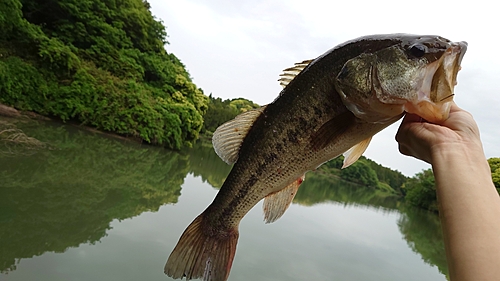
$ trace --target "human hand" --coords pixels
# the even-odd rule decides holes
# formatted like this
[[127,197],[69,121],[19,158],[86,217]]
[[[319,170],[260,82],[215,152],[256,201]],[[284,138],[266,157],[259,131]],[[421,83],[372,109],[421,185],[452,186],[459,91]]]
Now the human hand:
[[435,124],[427,122],[417,115],[413,114],[407,113],[402,122],[396,135],[396,140],[399,144],[399,150],[402,154],[415,157],[428,163],[432,164],[433,155],[443,149],[454,149],[458,146],[462,146],[462,148],[479,148],[482,152],[482,147],[479,130],[475,121],[470,113],[460,108],[454,102],[451,107],[448,119],[439,124]]

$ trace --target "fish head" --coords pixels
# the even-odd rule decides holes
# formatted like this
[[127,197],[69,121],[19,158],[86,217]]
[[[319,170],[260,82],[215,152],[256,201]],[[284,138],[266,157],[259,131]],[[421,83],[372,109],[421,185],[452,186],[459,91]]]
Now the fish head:
[[367,122],[378,123],[389,122],[401,117],[406,112],[417,114],[428,121],[438,123],[447,120],[453,98],[454,87],[457,83],[457,74],[460,69],[460,64],[467,47],[467,42],[453,42],[438,36],[418,36],[406,35],[394,40],[394,44],[378,50],[363,53],[349,60],[345,63],[335,79],[335,86],[347,108],[359,118]]

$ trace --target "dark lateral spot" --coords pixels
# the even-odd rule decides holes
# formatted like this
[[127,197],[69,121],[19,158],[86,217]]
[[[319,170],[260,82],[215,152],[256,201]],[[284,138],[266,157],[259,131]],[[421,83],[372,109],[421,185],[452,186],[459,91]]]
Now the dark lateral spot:
[[255,184],[258,180],[258,179],[256,175],[252,175],[247,182],[247,185],[246,186],[250,187],[254,185],[255,185]]
[[315,115],[318,115],[316,116],[321,117],[323,114],[322,110],[315,106],[313,107]]
[[256,173],[257,175],[261,175],[264,171],[266,169],[266,165],[259,165],[257,168]]
[[302,111],[306,114],[307,114],[311,113],[309,112],[309,108],[307,107],[303,107]]
[[306,119],[302,117],[300,117],[298,121],[299,123],[300,128],[303,130],[304,130],[308,127],[308,123]]
[[275,148],[277,152],[281,152],[283,149],[283,145],[280,143],[279,143],[275,145]]
[[257,177],[253,176],[251,177],[255,177],[254,181],[252,178],[248,180],[246,185],[237,192],[237,194],[234,199],[230,201],[228,205],[222,210],[222,217],[225,218],[230,218],[234,211],[248,193],[251,187],[256,183],[257,179]]
[[278,157],[276,153],[272,152],[270,153],[269,154],[265,156],[265,159],[266,163],[270,163],[274,161]]
[[287,133],[288,141],[292,142],[293,143],[298,143],[298,140],[296,136],[297,135],[295,131],[288,131]]

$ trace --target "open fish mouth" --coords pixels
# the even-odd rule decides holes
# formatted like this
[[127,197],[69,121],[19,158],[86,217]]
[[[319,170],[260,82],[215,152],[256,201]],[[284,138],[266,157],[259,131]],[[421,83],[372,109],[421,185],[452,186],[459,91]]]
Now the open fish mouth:
[[457,80],[456,80],[458,72],[461,69],[460,64],[467,48],[467,43],[463,42],[454,43],[446,50],[441,59],[435,62],[439,65],[433,76],[432,83],[430,89],[430,100],[437,103],[447,100],[453,96],[453,87],[457,84]]
[[436,123],[442,122],[448,118],[454,95],[454,87],[457,83],[457,75],[461,67],[460,65],[467,48],[467,42],[457,42],[448,44],[451,45],[446,49],[441,57],[437,60],[429,64],[424,68],[422,73],[423,81],[418,87],[416,96],[416,100],[411,101],[405,104],[405,111],[411,113],[417,114],[428,121]]

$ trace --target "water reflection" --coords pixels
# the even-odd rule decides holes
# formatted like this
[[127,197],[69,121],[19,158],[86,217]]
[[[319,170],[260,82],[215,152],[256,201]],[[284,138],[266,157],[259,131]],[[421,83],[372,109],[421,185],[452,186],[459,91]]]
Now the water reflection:
[[182,183],[189,169],[188,157],[174,152],[131,144],[76,130],[67,126],[48,125],[40,126],[34,125],[23,128],[32,136],[51,144],[55,149],[41,151],[31,156],[5,157],[0,159],[0,247],[0,272],[15,270],[15,260],[40,255],[47,251],[63,252],[69,247],[75,247],[83,243],[94,243],[106,235],[110,222],[114,219],[120,220],[136,216],[145,211],[157,211],[160,206],[166,203],[176,203],[180,194]]
[[[231,168],[218,158],[210,144],[200,142],[192,148],[177,153],[154,147],[144,146],[78,130],[72,127],[49,123],[22,124],[22,129],[30,135],[50,144],[53,149],[44,149],[33,155],[20,155],[16,157],[0,156],[0,267],[0,272],[14,271],[20,259],[27,259],[49,252],[61,253],[85,243],[92,244],[102,240],[110,230],[113,220],[122,220],[136,216],[148,211],[156,212],[162,205],[178,202],[182,185],[189,173],[216,188],[220,188]],[[308,206],[325,203],[352,207],[350,214],[361,208],[389,213],[398,217],[397,226],[411,249],[420,255],[426,263],[437,266],[444,275],[447,271],[439,221],[436,215],[408,208],[395,197],[345,182],[317,172],[308,174],[294,201],[295,205]],[[297,208],[293,208],[282,220],[298,219]],[[297,225],[287,230],[279,230],[279,235],[298,232]],[[288,240],[275,239],[275,244],[288,244]],[[237,256],[236,260],[246,264],[244,256]],[[200,210],[187,214],[191,220]],[[246,253],[251,256],[260,256],[262,252]],[[270,225],[264,232],[269,236]],[[160,253],[166,258],[169,253]],[[323,209],[316,206],[315,211]],[[255,242],[255,248],[261,242]],[[175,238],[181,233],[174,233]]]
[[293,202],[306,206],[311,206],[315,204],[327,202],[348,206],[369,207],[374,210],[382,210],[388,212],[398,212],[398,208],[401,202],[397,196],[379,191],[373,188],[365,187],[344,181],[338,178],[323,174],[321,170],[315,173],[308,173],[306,176],[307,180],[302,184]]
[[189,155],[189,172],[196,176],[200,176],[204,182],[208,183],[213,187],[220,188],[225,180],[230,171],[232,166],[228,165],[218,157],[214,150],[210,141],[206,140],[207,141],[198,141],[192,148],[183,150],[181,153]]
[[435,265],[443,275],[448,276],[448,270],[446,260],[443,237],[440,222],[437,215],[429,215],[429,212],[413,208],[403,208],[402,213],[397,223],[400,231],[403,235],[409,246],[414,252],[420,254],[425,262],[431,265]]
[[320,170],[319,173],[307,173],[307,179],[297,193],[294,203],[309,206],[320,203],[328,202],[345,206],[365,207],[372,210],[381,211],[385,213],[401,213],[397,223],[400,231],[407,242],[412,251],[421,255],[423,260],[428,264],[436,266],[442,274],[448,276],[448,272],[441,226],[438,216],[429,212],[405,205],[398,197],[383,193],[373,189],[346,182],[340,179],[322,174]]

